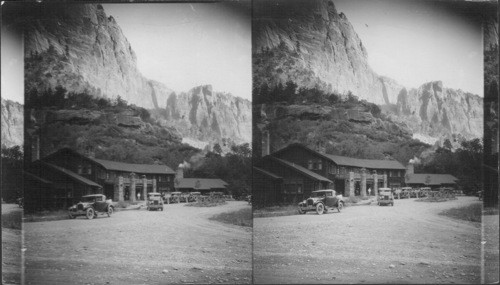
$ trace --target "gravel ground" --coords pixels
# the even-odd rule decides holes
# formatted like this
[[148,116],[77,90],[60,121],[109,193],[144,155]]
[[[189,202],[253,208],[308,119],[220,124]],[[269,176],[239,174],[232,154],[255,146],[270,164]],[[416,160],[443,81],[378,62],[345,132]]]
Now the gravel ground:
[[488,284],[499,283],[499,272],[500,268],[499,259],[499,215],[485,215],[482,220],[483,230],[483,257],[484,269],[482,283]]
[[186,207],[182,204],[171,204],[166,206],[164,212],[140,210],[115,212],[112,217],[102,216],[90,221],[81,216],[75,220],[68,220],[28,223],[24,224],[25,236],[25,284],[143,284],[196,283],[251,283],[251,228],[247,228],[208,220],[213,215],[249,207],[247,203],[234,201],[222,206],[205,208],[193,207]]
[[[22,239],[21,230],[12,229],[6,228],[2,228],[2,284],[21,284],[21,249]],[[2,204],[2,214],[4,214],[15,211],[23,211],[17,204]]]
[[481,224],[453,219],[437,214],[444,209],[463,206],[478,202],[476,197],[460,197],[456,200],[437,203],[417,202],[413,199],[395,200],[395,207],[371,205],[344,208],[341,213],[336,212],[320,215],[313,213],[291,216],[254,219],[254,280],[255,284],[270,283],[441,283],[481,283]]

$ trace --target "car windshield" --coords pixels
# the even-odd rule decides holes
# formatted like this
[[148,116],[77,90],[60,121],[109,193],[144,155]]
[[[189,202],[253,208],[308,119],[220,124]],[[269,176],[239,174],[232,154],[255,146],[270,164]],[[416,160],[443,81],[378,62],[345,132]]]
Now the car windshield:
[[101,201],[102,199],[102,197],[100,196],[89,196],[85,197],[82,197],[82,202],[90,202]]
[[328,191],[323,191],[319,192],[314,192],[312,193],[312,197],[319,197],[332,196],[332,192]]

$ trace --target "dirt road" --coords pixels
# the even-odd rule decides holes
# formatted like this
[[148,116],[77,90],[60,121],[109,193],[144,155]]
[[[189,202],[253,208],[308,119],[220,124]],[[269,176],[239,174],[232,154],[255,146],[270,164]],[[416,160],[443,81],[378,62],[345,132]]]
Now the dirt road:
[[[21,230],[2,227],[2,284],[21,284],[21,251],[22,237]],[[2,215],[12,212],[17,211],[21,212],[23,210],[16,204],[2,204]]]
[[151,212],[141,210],[116,212],[111,218],[101,216],[91,221],[79,216],[76,220],[65,220],[25,224],[25,284],[143,284],[196,283],[251,283],[251,228],[230,225],[208,220],[212,215],[248,207],[245,202],[229,202],[224,206],[206,208],[187,207],[182,204],[171,204],[165,207],[165,211]]
[[347,207],[340,213],[335,212],[318,216],[314,212],[303,215],[254,219],[254,283],[431,283],[479,283],[481,278],[481,224],[453,219],[437,214],[444,209],[463,206],[478,202],[476,197],[459,197],[458,200],[436,203],[415,202],[415,199],[396,200],[394,207],[373,205],[352,207]]

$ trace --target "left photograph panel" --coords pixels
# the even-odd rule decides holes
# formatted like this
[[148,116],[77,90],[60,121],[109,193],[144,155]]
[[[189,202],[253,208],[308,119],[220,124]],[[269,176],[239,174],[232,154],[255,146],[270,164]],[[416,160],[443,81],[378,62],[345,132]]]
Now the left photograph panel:
[[[9,213],[2,208],[2,215],[22,212],[22,222],[8,229],[13,236],[19,235],[20,250],[2,258],[10,258],[20,263],[20,273],[12,272],[12,278],[24,284],[67,284],[68,280],[85,283],[108,284],[251,283],[252,229],[251,196],[251,5],[250,1],[222,2],[207,3],[99,4],[6,3],[2,7],[2,160],[13,164],[12,174],[2,172],[2,184],[11,183],[7,198],[2,187],[3,202],[12,204]],[[6,57],[12,66],[23,67],[13,78],[4,78],[4,73],[16,70],[3,64]],[[12,82],[12,89],[4,89],[4,81]],[[10,46],[9,54],[4,54],[4,42]],[[3,95],[21,94],[17,100]],[[8,126],[9,133],[4,133],[4,125]]]

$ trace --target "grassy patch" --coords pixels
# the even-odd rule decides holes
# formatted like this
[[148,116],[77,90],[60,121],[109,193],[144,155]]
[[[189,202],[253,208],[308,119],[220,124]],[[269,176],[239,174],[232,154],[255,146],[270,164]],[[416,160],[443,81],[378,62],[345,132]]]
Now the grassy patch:
[[439,214],[453,218],[458,219],[475,222],[481,222],[482,210],[482,203],[475,203],[470,205],[462,207],[457,208],[453,208],[440,212]]
[[2,221],[1,219],[2,228],[8,228],[21,230],[22,228],[22,216],[23,212],[21,211],[14,211],[1,215]]
[[210,217],[210,220],[213,220],[225,223],[248,227],[252,227],[253,223],[252,214],[252,209],[249,207],[236,211],[223,213]]
[[297,215],[298,213],[298,206],[294,205],[284,205],[282,206],[276,206],[266,207],[254,210],[253,215],[254,218],[263,217],[287,216],[292,215]]
[[50,211],[45,210],[45,211],[38,212],[24,215],[24,222],[36,222],[51,221],[68,219],[68,211],[64,210]]
[[445,202],[451,200],[457,200],[457,198],[452,198],[434,197],[427,197],[423,198],[417,199],[414,201],[421,202]]
[[499,211],[498,207],[487,207],[489,208],[484,208],[483,211],[483,215],[499,215]]

